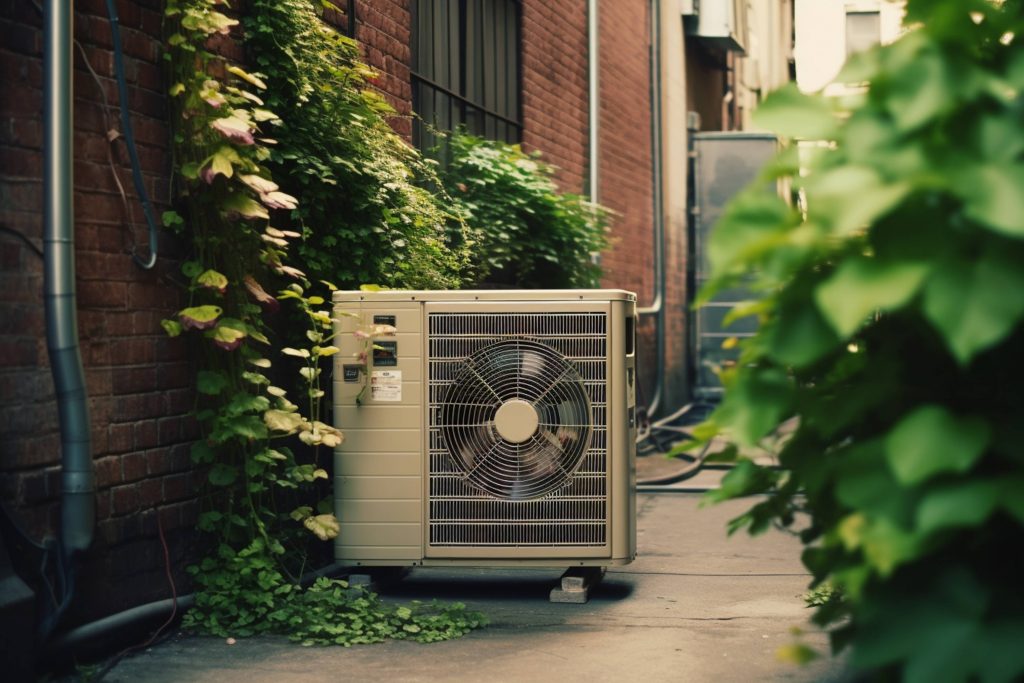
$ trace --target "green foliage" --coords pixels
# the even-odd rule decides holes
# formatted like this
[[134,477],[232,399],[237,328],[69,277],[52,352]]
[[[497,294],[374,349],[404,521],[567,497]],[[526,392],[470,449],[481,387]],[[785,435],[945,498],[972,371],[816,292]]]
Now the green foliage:
[[325,279],[350,289],[369,282],[395,287],[448,288],[461,284],[460,273],[468,259],[460,223],[451,221],[441,202],[423,184],[434,177],[432,167],[391,129],[386,119],[395,112],[371,86],[375,73],[359,60],[359,44],[326,25],[316,13],[321,3],[310,0],[255,0],[247,4],[244,39],[252,60],[273,86],[266,95],[268,107],[281,115],[283,122],[274,132],[278,142],[267,163],[286,190],[303,199],[291,217],[302,230],[304,238],[296,250],[312,280]]
[[[187,238],[195,254],[180,269],[188,284],[189,305],[161,324],[171,337],[190,331],[198,349],[197,416],[204,434],[192,448],[192,460],[208,474],[198,527],[215,538],[214,551],[189,570],[197,587],[195,607],[186,615],[185,626],[208,633],[241,636],[267,632],[284,633],[306,644],[376,642],[388,638],[413,638],[426,642],[459,636],[482,624],[482,618],[459,607],[387,608],[374,596],[325,579],[306,591],[299,587],[311,536],[326,542],[340,534],[340,523],[322,500],[328,474],[319,464],[323,452],[341,444],[343,433],[318,419],[322,410],[321,361],[335,354],[333,321],[325,298],[311,293],[303,272],[288,264],[289,241],[302,235],[270,226],[285,211],[298,211],[298,199],[281,191],[270,175],[271,138],[263,137],[263,128],[283,124],[253,90],[266,91],[265,75],[246,72],[209,50],[210,39],[238,23],[218,11],[219,0],[169,0],[166,7],[169,31],[167,59],[170,63],[178,210],[164,213],[164,223]],[[295,306],[305,332],[302,347],[277,348],[263,313],[277,311],[283,301]],[[289,386],[299,386],[298,404],[292,402],[269,374],[279,355],[302,362]],[[292,280],[275,298],[263,283],[278,285],[285,278]],[[303,462],[286,444],[302,443]],[[398,264],[396,270],[411,278],[414,268]]]
[[462,603],[442,604],[435,601],[425,605],[415,601],[408,606],[386,605],[376,594],[359,587],[350,587],[345,581],[320,578],[306,590],[285,578],[268,555],[260,540],[238,553],[223,545],[218,554],[207,558],[189,570],[200,589],[196,595],[196,606],[185,615],[183,628],[223,637],[248,637],[260,634],[281,634],[306,646],[365,644],[404,639],[427,643],[453,639],[486,625],[487,619],[480,613],[468,611]]
[[[760,334],[744,344],[738,368],[722,373],[727,392],[710,425],[744,449],[755,446],[776,450],[781,469],[764,468],[742,458],[714,498],[767,494],[732,526],[757,531],[809,515],[803,559],[818,581],[827,581],[844,599],[814,599],[818,624],[831,626],[836,650],[852,644],[851,664],[881,677],[913,681],[1018,681],[1024,673],[1024,602],[1018,569],[1024,565],[1024,393],[1024,137],[1020,125],[1024,104],[1024,9],[1020,0],[910,0],[906,11],[911,30],[894,44],[854,57],[840,80],[870,84],[858,95],[838,102],[787,88],[768,99],[759,111],[760,121],[788,135],[831,141],[788,149],[768,168],[762,180],[786,179],[807,203],[800,212],[776,197],[749,190],[728,209],[713,238],[711,253],[716,278],[702,297],[749,276],[763,298],[752,311],[760,317]],[[795,417],[794,428],[777,432],[780,423]]]
[[474,241],[475,284],[487,283],[526,288],[585,288],[598,286],[601,271],[591,258],[607,248],[608,211],[574,194],[560,192],[553,179],[554,169],[539,160],[538,155],[527,155],[516,145],[482,139],[471,135],[456,133],[449,136],[445,148],[449,161],[441,173],[443,183],[452,196],[454,213],[464,220]]

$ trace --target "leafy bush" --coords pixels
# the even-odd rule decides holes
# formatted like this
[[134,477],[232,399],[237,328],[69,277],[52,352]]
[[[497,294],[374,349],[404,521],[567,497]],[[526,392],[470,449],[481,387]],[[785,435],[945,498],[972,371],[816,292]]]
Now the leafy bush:
[[464,220],[474,241],[475,284],[494,284],[526,288],[585,288],[598,286],[601,271],[591,256],[607,248],[608,211],[589,203],[578,195],[560,192],[553,179],[554,169],[540,160],[537,155],[527,155],[516,145],[487,140],[467,134],[450,134],[445,148],[449,161],[441,173],[442,181],[453,199],[453,211]]
[[[750,190],[729,208],[714,236],[710,252],[717,278],[704,297],[752,272],[764,299],[734,315],[759,314],[761,332],[744,346],[738,367],[722,374],[728,392],[704,433],[720,429],[740,449],[756,445],[776,448],[781,469],[762,468],[741,456],[714,498],[768,494],[732,525],[758,533],[774,522],[790,525],[799,510],[810,514],[803,560],[818,582],[829,581],[846,599],[822,602],[814,619],[831,627],[836,650],[852,644],[850,663],[881,678],[914,681],[1019,681],[1024,672],[1024,605],[1020,569],[1024,564],[1024,266],[1024,60],[1022,4],[1019,0],[909,0],[906,19],[912,29],[893,45],[868,52],[849,63],[840,81],[870,83],[864,94],[842,103],[804,95],[790,87],[769,98],[760,109],[760,123],[785,135],[833,142],[815,148],[803,174],[794,148],[782,153],[765,175],[789,179],[806,198],[806,212],[798,212],[779,199]],[[777,425],[797,416],[796,431],[775,441]]]
[[312,0],[252,0],[244,17],[245,43],[254,63],[272,85],[266,95],[267,106],[279,115],[283,122],[273,133],[278,142],[267,164],[285,189],[302,200],[292,217],[301,225],[305,239],[297,247],[298,256],[311,279],[326,279],[346,289],[365,283],[414,288],[457,287],[467,258],[458,221],[451,221],[441,202],[425,187],[434,176],[432,167],[390,128],[386,118],[395,112],[370,85],[375,73],[359,60],[359,44],[323,23]]

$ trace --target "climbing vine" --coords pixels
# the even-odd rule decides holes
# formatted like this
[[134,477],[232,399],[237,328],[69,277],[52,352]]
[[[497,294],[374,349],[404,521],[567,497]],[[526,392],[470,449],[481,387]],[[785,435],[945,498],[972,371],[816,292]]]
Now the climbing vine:
[[244,18],[245,44],[251,61],[274,85],[267,95],[267,104],[282,116],[283,124],[274,132],[278,142],[267,161],[280,183],[303,200],[290,219],[304,237],[296,251],[312,279],[327,279],[347,289],[366,283],[412,288],[450,288],[460,286],[469,259],[468,244],[461,222],[452,219],[441,200],[427,187],[439,188],[432,165],[393,131],[387,120],[396,114],[372,84],[378,75],[360,60],[358,43],[330,27],[318,16],[323,4],[312,0],[251,0]]
[[[835,650],[851,646],[849,662],[873,680],[940,681],[1013,681],[1024,676],[1024,604],[1019,569],[1024,563],[1024,460],[1021,449],[1024,400],[1024,141],[1020,124],[1024,105],[1024,4],[1017,0],[908,0],[906,33],[899,41],[852,59],[839,81],[867,85],[857,96],[838,101],[785,88],[763,102],[758,123],[783,135],[827,142],[784,152],[766,171],[764,180],[787,179],[807,201],[799,211],[776,196],[752,189],[732,204],[715,230],[709,253],[716,277],[709,291],[752,282],[762,298],[732,313],[760,317],[760,333],[744,344],[738,367],[722,372],[726,396],[701,436],[719,432],[735,444],[721,456],[737,462],[712,499],[762,494],[762,498],[732,525],[759,533],[773,524],[802,526],[803,560],[828,595],[815,601],[817,623],[830,627]],[[741,454],[755,445],[777,453],[779,467],[764,467]]]
[[[213,537],[212,551],[190,570],[197,588],[195,607],[185,618],[186,626],[216,634],[243,636],[263,632],[283,632],[307,644],[374,642],[388,637],[436,640],[458,636],[479,625],[482,618],[458,605],[390,608],[363,590],[324,579],[305,591],[300,584],[310,534],[326,542],[341,531],[323,485],[329,477],[321,462],[343,438],[342,432],[318,419],[325,393],[320,385],[321,361],[339,351],[333,344],[334,326],[325,298],[313,292],[305,272],[295,267],[293,241],[303,235],[287,228],[288,212],[298,211],[299,201],[275,183],[269,164],[283,122],[268,105],[266,76],[227,62],[215,49],[239,23],[220,11],[220,0],[167,0],[166,19],[176,185],[176,210],[165,213],[164,224],[180,233],[193,252],[182,268],[189,304],[162,324],[170,336],[191,335],[197,359],[197,411],[203,437],[192,448],[192,460],[207,473],[208,491],[203,495],[198,527]],[[293,304],[306,329],[305,344],[283,347],[269,322],[283,304]]]

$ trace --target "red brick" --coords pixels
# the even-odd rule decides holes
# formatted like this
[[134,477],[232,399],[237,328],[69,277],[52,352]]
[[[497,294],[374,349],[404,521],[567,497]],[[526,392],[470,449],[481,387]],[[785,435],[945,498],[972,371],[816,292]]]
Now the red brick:
[[111,453],[123,453],[131,450],[133,446],[134,432],[134,427],[131,423],[123,424],[111,424],[108,429],[108,448]]
[[134,482],[146,476],[146,462],[145,455],[140,452],[132,452],[124,455],[120,458],[122,467],[123,479],[126,482]]
[[134,484],[125,484],[111,489],[111,499],[112,513],[115,517],[138,511],[140,503],[138,487]]
[[164,488],[163,499],[168,502],[179,501],[188,497],[196,495],[196,490],[194,486],[194,476],[192,472],[184,472],[186,473],[175,474],[164,477],[163,483]]
[[101,488],[106,487],[122,482],[123,480],[121,464],[121,458],[108,456],[95,460],[95,472],[97,487]]

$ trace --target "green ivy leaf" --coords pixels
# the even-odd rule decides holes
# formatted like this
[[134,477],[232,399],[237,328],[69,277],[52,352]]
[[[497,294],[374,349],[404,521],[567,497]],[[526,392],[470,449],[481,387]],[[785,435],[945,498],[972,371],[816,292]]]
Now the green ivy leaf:
[[185,329],[190,329],[205,330],[213,327],[223,311],[219,306],[209,305],[193,307],[186,308],[178,312],[179,319]]
[[754,120],[758,126],[778,133],[783,136],[813,140],[831,139],[835,132],[837,122],[830,104],[823,97],[803,94],[794,82],[775,90],[759,105],[754,114]]
[[222,274],[217,271],[211,269],[203,272],[196,279],[196,283],[200,286],[205,288],[214,290],[221,294],[225,293],[228,283],[228,279]]
[[169,210],[162,212],[161,216],[162,226],[169,228],[173,228],[184,224],[184,219],[177,212]]
[[332,514],[318,514],[320,515],[310,516],[303,520],[303,525],[323,542],[334,538],[338,536],[340,532],[340,524],[336,517]]
[[235,75],[258,88],[264,90],[267,88],[266,84],[258,77],[245,71],[237,66],[228,66],[227,71]]
[[178,321],[169,319],[163,319],[161,322],[161,326],[169,337],[176,337],[180,335],[184,328]]
[[272,409],[265,412],[263,416],[263,420],[267,427],[274,431],[291,433],[297,430],[303,425],[304,421],[302,416],[293,412],[287,412],[276,409]]
[[942,406],[931,404],[918,408],[902,419],[885,438],[885,448],[888,461],[898,480],[905,485],[916,485],[933,477],[938,474],[950,472],[966,472],[981,456],[988,444],[991,436],[988,424],[979,417],[962,417],[954,415]]
[[[223,175],[228,178],[232,177],[234,173],[234,167],[230,155],[223,153],[225,149],[234,152],[230,148],[222,147],[219,151],[213,154],[209,159],[209,167],[212,174],[211,178],[219,174]],[[238,158],[236,153],[234,158]]]
[[965,214],[992,230],[1014,237],[1024,237],[1024,194],[1019,191],[1024,185],[1024,165],[1007,163],[999,164],[989,163],[960,169],[951,188],[963,200]]
[[229,195],[222,201],[221,206],[222,211],[229,217],[240,217],[251,220],[256,219],[269,219],[269,214],[264,206],[250,197],[239,193],[234,193]]
[[190,260],[182,263],[181,270],[183,275],[191,280],[199,275],[203,270],[202,265],[196,261]]
[[908,262],[883,262],[876,259],[858,258],[843,261],[829,279],[817,287],[814,296],[820,310],[842,338],[848,338],[865,323],[869,315],[877,311],[891,311],[904,305],[917,293],[929,271],[927,264]]
[[963,482],[937,487],[928,492],[922,500],[917,513],[917,529],[922,533],[932,533],[942,529],[978,526],[986,520],[996,507],[999,501],[1000,483],[989,479]]
[[217,326],[213,331],[207,333],[210,337],[216,346],[224,350],[231,351],[240,347],[243,340],[246,336],[245,332],[234,327],[222,324]]
[[742,445],[752,446],[776,427],[791,409],[792,387],[790,380],[782,370],[770,368],[740,374],[732,385],[728,386],[723,402],[715,414],[715,421]]
[[1024,291],[1024,272],[1020,267],[1020,262],[1005,254],[990,249],[982,258],[970,261],[963,259],[952,260],[935,269],[925,287],[924,310],[927,317],[942,333],[946,343],[956,358],[963,364],[969,362],[974,356],[1002,340],[1013,330],[1024,315],[1024,296],[1014,296],[1007,293]]
[[222,372],[201,370],[197,375],[197,390],[201,393],[209,395],[219,395],[228,385],[228,380]]
[[237,479],[239,473],[237,468],[223,463],[216,463],[210,470],[208,477],[211,484],[215,486],[224,487],[234,484]]
[[793,302],[779,308],[777,318],[765,334],[770,354],[785,365],[796,367],[803,367],[816,361],[835,347],[839,340],[818,309],[808,302]]

